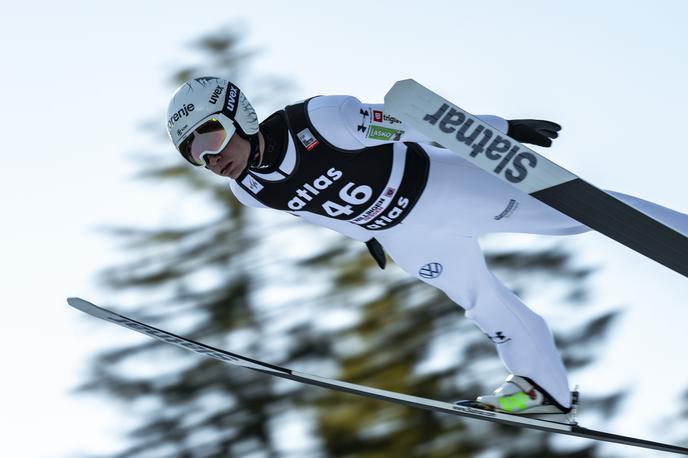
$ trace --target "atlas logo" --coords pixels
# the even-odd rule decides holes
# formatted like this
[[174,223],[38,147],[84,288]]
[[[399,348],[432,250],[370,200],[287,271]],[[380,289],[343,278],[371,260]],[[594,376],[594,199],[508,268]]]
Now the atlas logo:
[[432,262],[425,265],[419,270],[418,274],[423,278],[428,279],[432,279],[436,278],[440,276],[443,270],[442,264],[436,262]]
[[408,198],[404,197],[400,197],[397,201],[396,205],[387,211],[387,213],[383,215],[378,218],[373,222],[364,226],[368,229],[373,230],[381,229],[385,227],[399,219],[404,213],[410,202]]
[[238,94],[238,89],[235,85],[230,85],[229,91],[229,95],[227,103],[227,108],[233,113],[235,110],[236,103],[236,99]]
[[471,147],[470,157],[475,157],[482,153],[490,160],[498,162],[493,171],[498,175],[503,173],[504,177],[511,183],[518,183],[526,179],[529,169],[537,166],[537,157],[528,151],[521,151],[519,144],[513,145],[509,139],[495,133],[492,128],[478,125],[469,134],[469,129],[476,123],[463,112],[454,108],[450,108],[448,104],[444,103],[435,114],[426,114],[423,120],[436,127],[445,134],[455,134],[457,140]]
[[181,108],[170,117],[168,121],[168,128],[171,129],[175,123],[184,117],[188,117],[190,112],[194,111],[195,107],[193,104],[184,104]]
[[219,97],[222,93],[224,89],[224,87],[218,85],[214,90],[208,102],[212,104],[216,104],[219,99]]
[[296,195],[287,204],[290,209],[296,211],[303,209],[314,197],[320,194],[320,192],[328,188],[343,176],[344,173],[334,168],[330,168],[326,173],[326,175],[322,175],[317,178],[311,183],[306,183],[296,191]]

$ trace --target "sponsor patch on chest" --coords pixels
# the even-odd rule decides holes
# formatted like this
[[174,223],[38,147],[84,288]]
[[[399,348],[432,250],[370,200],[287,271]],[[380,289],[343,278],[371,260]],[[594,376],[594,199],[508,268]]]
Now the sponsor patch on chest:
[[248,175],[242,180],[242,184],[247,188],[254,194],[257,194],[265,187],[250,175]]
[[298,138],[307,150],[310,151],[314,148],[319,144],[318,140],[314,137],[309,129],[305,128],[297,134]]
[[385,127],[374,125],[370,125],[368,131],[367,137],[372,139],[386,141],[399,141],[404,132],[405,131]]

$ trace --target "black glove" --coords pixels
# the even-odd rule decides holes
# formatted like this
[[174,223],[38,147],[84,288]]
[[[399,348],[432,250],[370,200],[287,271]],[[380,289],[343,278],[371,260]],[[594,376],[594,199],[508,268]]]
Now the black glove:
[[553,122],[542,120],[520,119],[518,120],[508,120],[508,130],[507,135],[520,142],[532,144],[545,147],[551,146],[552,140],[558,137],[558,133],[561,129],[561,126]]
[[381,269],[384,269],[386,265],[386,258],[384,250],[381,244],[374,238],[373,238],[366,242],[366,245],[370,253],[377,263]]

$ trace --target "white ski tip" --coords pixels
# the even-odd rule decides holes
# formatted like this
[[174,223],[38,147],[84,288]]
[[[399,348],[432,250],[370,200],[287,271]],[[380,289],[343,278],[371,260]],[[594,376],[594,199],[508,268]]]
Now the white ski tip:
[[78,297],[70,297],[68,298],[67,299],[67,303],[73,307],[78,308],[82,307],[89,304],[93,305],[82,299]]
[[397,86],[401,86],[418,85],[418,84],[415,80],[411,78],[407,78],[407,79],[400,80],[394,83],[393,87]]
[[104,318],[112,313],[99,307],[92,303],[81,298],[77,297],[67,297],[67,303],[71,306],[83,312],[100,318]]
[[401,94],[402,95],[408,94],[408,93],[411,88],[418,87],[419,85],[415,80],[411,79],[406,79],[395,82],[394,84],[386,94],[384,100],[385,105],[387,105],[394,102],[393,98],[397,95]]

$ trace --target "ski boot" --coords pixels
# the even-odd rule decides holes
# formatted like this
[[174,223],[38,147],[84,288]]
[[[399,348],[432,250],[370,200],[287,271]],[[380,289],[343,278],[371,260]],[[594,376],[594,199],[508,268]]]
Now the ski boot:
[[568,408],[563,407],[548,394],[528,378],[517,376],[512,374],[507,377],[506,381],[491,394],[479,396],[475,401],[459,401],[455,404],[469,407],[511,414],[527,416],[560,423],[576,424],[575,416],[578,403],[578,393],[577,389],[571,393],[572,397],[572,405]]

